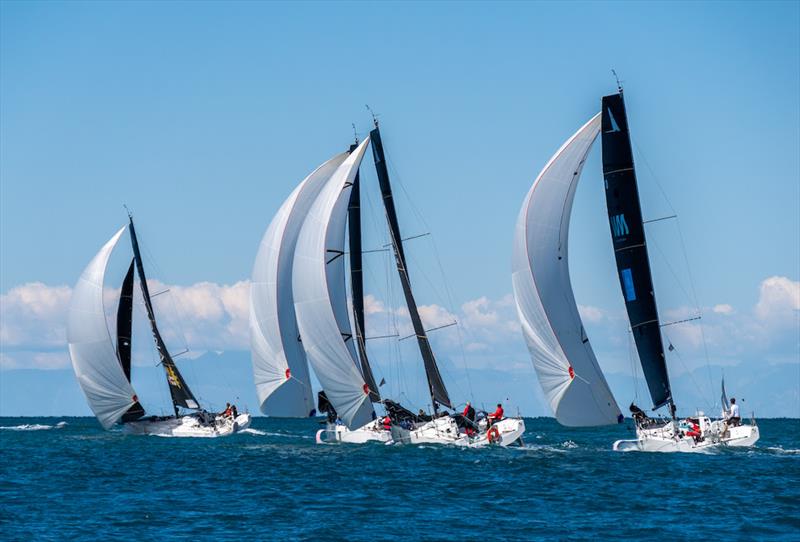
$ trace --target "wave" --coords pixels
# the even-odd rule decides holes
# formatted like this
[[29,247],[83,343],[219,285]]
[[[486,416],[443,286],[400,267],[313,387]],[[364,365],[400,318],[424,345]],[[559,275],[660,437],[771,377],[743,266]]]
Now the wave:
[[775,446],[773,447],[766,447],[765,450],[766,450],[780,454],[786,454],[791,455],[800,454],[800,449],[785,449],[780,446]]
[[23,431],[37,431],[64,428],[68,422],[62,421],[54,425],[34,424],[23,424],[15,426],[0,426],[0,430]]
[[251,428],[245,428],[247,429],[240,430],[239,433],[245,434],[249,434],[261,436],[266,436],[267,434],[266,432]]

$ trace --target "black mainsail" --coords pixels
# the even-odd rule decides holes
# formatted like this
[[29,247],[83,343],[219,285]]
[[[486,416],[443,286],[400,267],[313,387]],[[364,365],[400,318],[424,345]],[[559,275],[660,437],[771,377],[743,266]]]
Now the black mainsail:
[[602,155],[606,197],[611,232],[620,282],[632,331],[643,371],[655,409],[667,404],[674,404],[666,364],[647,248],[624,99],[620,88],[620,93],[602,97]]
[[131,378],[131,351],[132,329],[133,290],[134,276],[134,260],[132,260],[122,284],[121,293],[117,313],[117,354],[125,375],[129,382]]
[[[369,362],[366,349],[364,332],[365,326],[362,251],[362,239],[360,201],[360,183],[359,172],[356,171],[351,190],[348,206],[348,221],[351,285],[356,342],[361,363],[361,372],[369,391],[369,395],[372,402],[380,402],[381,398]],[[350,148],[351,154],[358,146],[354,144]]]
[[199,409],[199,404],[180,373],[167,349],[156,323],[154,312],[141,256],[133,222],[131,217],[129,227],[134,257],[145,306],[157,349],[159,353],[161,364],[165,370],[175,413],[178,417],[178,406],[191,409]]
[[391,186],[379,129],[376,122],[375,128],[370,132],[370,136],[375,164],[395,256],[397,268],[400,278],[406,302],[423,361],[434,409],[436,412],[438,404],[449,408],[453,408],[446,388],[440,373],[425,330],[423,326],[411,288],[397,215],[395,208]]
[[[133,292],[134,276],[134,261],[132,260],[122,284],[121,293],[117,311],[117,355],[125,375],[129,383],[131,380],[131,351],[132,329]],[[135,420],[143,416],[145,412],[138,400],[122,416],[121,421],[126,422]]]

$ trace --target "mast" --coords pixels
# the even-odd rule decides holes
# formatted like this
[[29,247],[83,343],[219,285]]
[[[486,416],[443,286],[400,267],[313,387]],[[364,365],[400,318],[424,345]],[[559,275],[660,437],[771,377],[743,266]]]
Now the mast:
[[426,333],[421,320],[411,288],[397,215],[396,211],[383,148],[377,121],[375,121],[375,127],[370,133],[374,160],[380,186],[397,266],[405,298],[420,351],[422,356],[434,412],[437,413],[439,404],[452,408],[451,401],[440,373]]
[[[366,349],[364,332],[365,326],[362,251],[362,238],[360,204],[360,179],[359,172],[357,169],[352,183],[348,209],[349,237],[350,266],[351,284],[356,342],[361,363],[361,369],[365,382],[368,387],[371,402],[380,402],[381,398],[369,362]],[[351,145],[349,150],[351,154],[359,145],[355,144]]]
[[179,415],[178,406],[191,409],[199,409],[199,404],[180,373],[167,349],[156,323],[154,312],[139,247],[132,216],[129,215],[129,226],[132,246],[141,289],[148,317],[156,346],[160,356],[161,364],[164,368],[172,399],[175,416]]
[[627,115],[621,86],[619,92],[602,98],[602,156],[608,214],[620,283],[630,323],[643,371],[655,409],[668,404],[673,418],[675,409],[666,363],[642,217],[640,201],[632,153]]

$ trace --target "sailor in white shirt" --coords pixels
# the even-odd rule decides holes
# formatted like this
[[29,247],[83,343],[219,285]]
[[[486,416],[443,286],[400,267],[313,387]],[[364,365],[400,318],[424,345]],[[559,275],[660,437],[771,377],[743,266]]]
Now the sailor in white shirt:
[[728,430],[730,427],[734,427],[739,426],[741,421],[740,414],[740,407],[736,403],[735,398],[731,398],[730,403],[731,403],[730,408],[727,414],[724,425],[722,434],[724,439],[730,437]]
[[734,426],[738,426],[741,420],[740,413],[740,407],[736,402],[735,398],[731,398],[731,403],[729,412],[727,417],[728,425]]

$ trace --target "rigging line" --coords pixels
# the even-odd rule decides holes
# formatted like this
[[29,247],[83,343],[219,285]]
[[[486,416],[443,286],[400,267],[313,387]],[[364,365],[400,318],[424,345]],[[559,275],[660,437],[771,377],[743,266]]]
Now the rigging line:
[[[426,334],[430,332],[458,325],[458,322],[455,321],[448,324],[426,329],[424,330]],[[408,339],[418,335],[412,334],[403,337],[399,339],[400,341]]]
[[629,330],[627,334],[628,342],[628,347],[629,359],[631,363],[632,369],[633,382],[634,390],[634,401],[639,403],[639,386],[637,364],[637,360],[635,355],[634,357],[635,348],[633,342],[633,335],[632,330]]
[[[419,234],[408,237],[401,239],[402,243],[403,242],[423,237],[431,235],[430,231],[425,233]],[[383,245],[383,247],[390,247],[392,246],[391,242]]]
[[[694,301],[697,312],[701,314],[699,301],[694,284],[694,280],[689,263],[688,256],[686,249],[685,239],[683,235],[680,220],[676,218],[676,222],[684,260],[689,278],[690,286],[694,295]],[[637,153],[644,163],[654,181],[661,192],[663,197],[674,214],[678,215],[653,169],[650,165],[646,157],[639,147],[636,141],[631,138],[636,148]],[[713,394],[713,378],[711,372],[710,362],[707,345],[705,337],[704,327],[701,322],[700,329],[706,363],[710,389]]]
[[416,206],[404,184],[398,170],[394,166],[393,160],[384,147],[384,153],[386,160],[387,167],[391,169],[392,177],[395,181],[395,184],[399,185],[409,205],[409,207],[417,218],[417,219],[421,221],[427,231],[432,231],[421,212]]
[[[708,411],[712,412],[713,407],[713,403],[710,403],[708,397],[706,393],[700,386],[695,379],[682,357],[678,351],[678,349],[673,347],[672,353],[676,356],[692,382],[699,394],[702,401],[705,402],[705,407],[709,409]],[[672,342],[668,335],[664,333],[670,345]]]
[[[467,366],[464,344],[461,332],[462,325],[456,327],[458,335],[458,339],[463,369],[467,378],[467,381],[470,397],[474,402],[474,394],[471,382],[470,372]],[[446,276],[441,259],[439,250],[436,241],[435,236],[431,235],[430,240],[434,255],[441,276],[444,280]],[[455,306],[454,297],[448,281],[443,280],[445,293],[449,306],[448,311],[455,315]]]
[[665,323],[660,325],[661,328],[665,327],[683,323],[699,320],[701,319],[701,316],[696,316],[698,317],[694,317],[676,321]]
[[[689,278],[690,287],[694,296],[694,300],[697,313],[702,316],[702,312],[694,284],[693,276],[690,267],[681,226],[678,220],[677,225],[678,231],[681,243],[682,251]],[[709,397],[713,397],[713,379],[711,371],[710,361],[705,334],[703,322],[701,321],[698,325],[700,330],[706,364],[708,381],[710,393]]]
[[[405,186],[399,173],[395,167],[392,159],[388,152],[384,148],[384,153],[387,166],[392,171],[392,175],[396,185],[399,185],[402,192],[411,210],[418,220],[425,226],[425,230],[430,231],[431,229],[419,209],[418,209]],[[422,266],[416,265],[420,272],[428,283],[432,286],[433,291],[437,293],[437,297],[439,296],[437,287],[433,285],[429,277],[426,275]],[[454,381],[446,368],[439,367],[440,374],[443,371],[450,381]],[[411,253],[407,253],[407,257],[410,254],[412,261],[416,264],[418,263],[416,259]],[[452,308],[448,311],[452,313]]]
[[642,222],[643,224],[647,224],[661,221],[670,219],[677,218],[677,214],[673,214],[673,215],[657,218],[656,219],[644,220]]
[[[185,318],[183,314],[176,303],[174,294],[169,287],[167,289],[155,295],[170,292],[169,298],[174,311],[173,315],[175,322],[170,322],[170,328],[178,327],[177,338],[182,342],[181,346],[188,350],[189,347],[183,322]],[[142,234],[138,234],[140,252],[146,258],[148,265],[154,271],[148,281],[156,280],[165,286],[164,277],[164,273],[153,254],[150,250],[148,245],[142,243]],[[155,296],[151,295],[151,303]],[[153,277],[160,277],[158,280]],[[165,317],[169,320],[169,316]]]
[[[656,249],[670,272],[676,283],[683,293],[689,303],[694,303],[694,301],[689,293],[678,276],[677,273],[670,263],[668,258],[655,238],[651,238],[651,243]],[[695,311],[697,308],[695,305]]]

